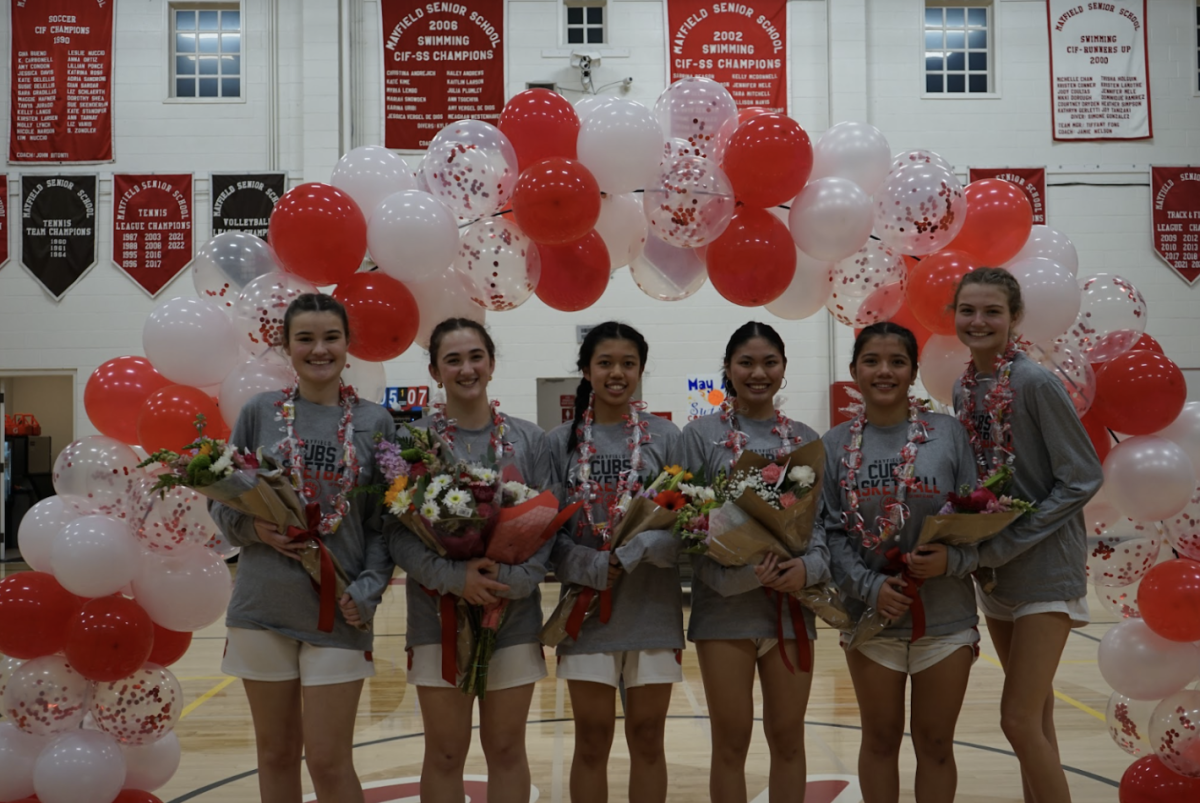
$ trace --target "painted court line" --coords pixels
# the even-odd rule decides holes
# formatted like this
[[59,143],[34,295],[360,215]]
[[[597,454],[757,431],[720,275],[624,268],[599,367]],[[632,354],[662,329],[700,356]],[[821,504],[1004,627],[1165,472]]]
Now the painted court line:
[[[1053,693],[1056,698],[1094,717],[1102,722],[1107,722],[1105,715],[1093,708],[1067,695],[1054,688]],[[1003,668],[997,659],[981,651],[980,657],[997,668]]]
[[192,712],[201,705],[219,693],[236,680],[234,677],[227,677],[184,708],[180,716],[180,720],[186,717]]

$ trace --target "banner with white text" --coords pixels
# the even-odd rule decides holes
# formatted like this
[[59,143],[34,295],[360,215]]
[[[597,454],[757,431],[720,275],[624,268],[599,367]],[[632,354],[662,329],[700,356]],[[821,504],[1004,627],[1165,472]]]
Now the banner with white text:
[[1045,167],[1029,168],[969,168],[969,183],[981,179],[993,178],[1008,181],[1018,186],[1026,195],[1032,207],[1034,225],[1045,225],[1046,221],[1045,200],[1046,196]]
[[1146,8],[1146,0],[1114,0],[1110,2],[1078,2],[1074,0],[1047,0],[1050,50],[1053,139],[1070,141],[1144,139],[1152,137]]
[[11,0],[10,24],[11,40],[10,69],[11,85],[9,162],[17,163],[107,162],[113,160],[112,76],[113,0]]
[[788,110],[788,67],[787,0],[748,0],[736,3],[716,2],[701,0],[666,0],[668,83],[687,77],[708,77],[724,85],[740,108],[757,107],[773,112],[786,114]]
[[270,218],[274,207],[286,190],[286,174],[282,172],[269,173],[215,174],[210,175],[211,223],[211,237],[228,232],[243,232],[267,239]]
[[191,262],[193,255],[193,178],[191,174],[149,175],[113,174],[113,210],[112,261],[153,298]]
[[457,2],[420,2],[416,0],[381,0],[384,128],[384,145],[389,148],[412,152],[424,150],[435,135],[448,124],[463,119],[477,119],[496,125],[505,102],[505,0],[461,0]]
[[4,266],[9,261],[9,230],[8,207],[8,176],[0,173],[0,267]]
[[1200,168],[1151,166],[1153,240],[1156,252],[1176,273],[1191,286],[1200,278]]
[[98,178],[95,174],[45,175],[21,175],[21,262],[29,272],[55,300],[59,300],[95,266],[97,246],[96,213]]

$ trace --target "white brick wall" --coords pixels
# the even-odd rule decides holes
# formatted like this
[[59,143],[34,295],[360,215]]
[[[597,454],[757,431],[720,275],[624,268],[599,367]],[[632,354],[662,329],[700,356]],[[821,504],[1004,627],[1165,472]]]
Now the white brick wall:
[[[1157,0],[1150,4],[1149,26],[1155,138],[1147,143],[1055,143],[1051,141],[1045,4],[1039,0],[1000,0],[997,5],[998,98],[922,100],[920,0],[791,0],[789,7],[791,113],[815,138],[834,121],[863,118],[883,129],[895,151],[924,146],[944,154],[964,175],[968,166],[1047,165],[1049,223],[1070,235],[1081,253],[1081,274],[1116,270],[1136,283],[1150,302],[1150,331],[1182,367],[1200,367],[1200,331],[1192,305],[1200,289],[1189,289],[1152,253],[1150,242],[1146,165],[1200,163],[1200,100],[1194,92],[1195,0]],[[208,172],[281,168],[298,181],[327,180],[343,142],[342,108],[352,115],[350,145],[381,142],[379,8],[375,0],[243,0],[245,102],[200,105],[167,101],[166,3],[118,3],[116,31],[116,164],[61,168],[65,172],[100,172],[99,262],[63,302],[52,302],[19,265],[19,226],[10,226],[11,262],[0,273],[0,371],[76,370],[76,434],[92,432],[82,408],[82,389],[93,368],[116,355],[141,353],[141,326],[153,303],[110,263],[111,173],[129,171],[195,172],[198,245],[208,236]],[[618,318],[640,327],[652,344],[644,392],[652,408],[683,417],[686,374],[717,371],[728,333],[748,319],[772,320],[790,345],[788,411],[822,429],[828,419],[829,329],[824,313],[802,322],[773,321],[769,313],[733,307],[709,288],[675,305],[651,301],[620,271],[597,306],[574,316],[550,310],[535,299],[518,310],[488,317],[501,351],[494,392],[513,414],[533,418],[536,377],[570,375],[576,357],[575,324]],[[632,76],[628,97],[652,104],[665,82],[664,14],[659,0],[609,0],[609,50],[595,74],[596,86]],[[556,80],[572,100],[582,96],[563,43],[560,0],[511,0],[508,9],[508,91],[511,96],[533,80]],[[425,357],[414,349],[386,367],[394,385],[426,382]],[[835,378],[845,378],[851,332],[836,328]],[[343,7],[351,48],[345,62],[352,78],[340,77],[339,7]],[[271,120],[269,44],[276,46],[276,120]],[[0,19],[0,63],[9,63],[8,15]],[[159,297],[194,293],[186,272]],[[10,166],[10,210],[14,210],[23,166]],[[0,128],[8,130],[8,87],[0,97]]]

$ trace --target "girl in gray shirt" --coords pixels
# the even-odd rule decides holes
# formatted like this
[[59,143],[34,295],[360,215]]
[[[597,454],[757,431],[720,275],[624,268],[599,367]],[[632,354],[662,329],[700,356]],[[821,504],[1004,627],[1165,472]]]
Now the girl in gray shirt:
[[[527,562],[513,566],[498,564],[484,557],[464,562],[441,557],[392,516],[386,516],[385,534],[392,558],[406,572],[408,683],[416,686],[425,730],[425,748],[421,779],[423,792],[437,796],[461,796],[465,763],[471,741],[474,699],[457,688],[462,676],[445,677],[439,603],[444,598],[482,606],[510,600],[497,635],[495,651],[489,665],[486,694],[480,701],[480,737],[488,768],[489,786],[513,800],[530,792],[530,773],[525,746],[525,728],[535,682],[548,674],[538,637],[542,621],[539,586],[545,574],[553,539],[548,540]],[[469,319],[453,318],[438,323],[430,337],[430,374],[447,396],[444,404],[434,404],[433,414],[416,422],[415,426],[436,431],[460,461],[488,465],[493,455],[501,469],[514,465],[527,485],[540,489],[546,486],[545,433],[533,423],[503,415],[497,402],[489,402],[487,387],[495,369],[495,344],[483,325]]]
[[625,731],[631,763],[627,800],[643,803],[665,802],[667,786],[664,734],[673,683],[682,680],[680,653],[683,647],[682,599],[678,569],[679,541],[668,531],[647,531],[613,552],[608,550],[607,531],[623,495],[650,483],[674,457],[679,430],[669,421],[643,412],[644,404],[630,402],[646,365],[649,347],[640,333],[626,325],[608,321],[592,329],[581,345],[578,366],[584,375],[576,394],[576,420],[552,430],[547,440],[553,474],[567,500],[583,500],[584,507],[557,537],[552,557],[557,579],[611,594],[611,615],[606,623],[598,616],[586,618],[577,636],[559,643],[557,676],[567,681],[575,718],[575,744],[569,791],[573,803],[600,803],[608,798],[607,768],[615,726],[615,694],[620,683],[625,687]]
[[1001,725],[1019,759],[1027,798],[1070,802],[1070,793],[1058,756],[1053,719],[1053,680],[1070,628],[1089,622],[1086,600],[1086,530],[1082,510],[1104,481],[1100,461],[1059,379],[1015,349],[1015,334],[1023,309],[1020,286],[1010,273],[1000,268],[980,268],[963,277],[955,297],[955,322],[959,339],[971,349],[972,360],[955,390],[955,409],[970,435],[980,479],[1004,465],[1013,469],[1012,494],[1036,504],[1036,511],[1017,520],[999,535],[970,551],[968,568],[994,568],[995,585],[981,588],[977,599],[1007,676],[1001,702]]
[[[713,750],[710,771],[710,798],[716,802],[746,800],[745,763],[753,728],[752,688],[756,667],[762,684],[765,735],[771,755],[770,792],[772,799],[803,799],[806,780],[804,720],[813,674],[800,667],[811,666],[811,640],[816,638],[813,613],[805,607],[800,622],[790,621],[790,606],[777,598],[829,579],[829,563],[822,522],[818,517],[807,554],[778,563],[772,555],[760,566],[724,567],[704,555],[693,556],[692,600],[688,636],[696,644],[710,715]],[[820,437],[814,430],[775,409],[775,398],[785,381],[786,358],[783,340],[772,326],[752,321],[733,332],[723,357],[726,399],[722,412],[692,420],[683,430],[683,467],[710,482],[722,471],[728,473],[745,449],[774,459]],[[804,644],[798,645],[796,627],[803,630]]]

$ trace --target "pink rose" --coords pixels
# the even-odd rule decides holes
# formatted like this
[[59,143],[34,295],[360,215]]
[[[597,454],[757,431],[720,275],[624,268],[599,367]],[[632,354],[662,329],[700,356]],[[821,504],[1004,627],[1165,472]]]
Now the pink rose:
[[780,498],[780,504],[783,509],[786,509],[795,504],[798,500],[793,492],[790,491],[783,494]]
[[783,467],[773,463],[764,467],[761,471],[762,476],[765,482],[774,485],[778,483],[782,479],[783,473]]

